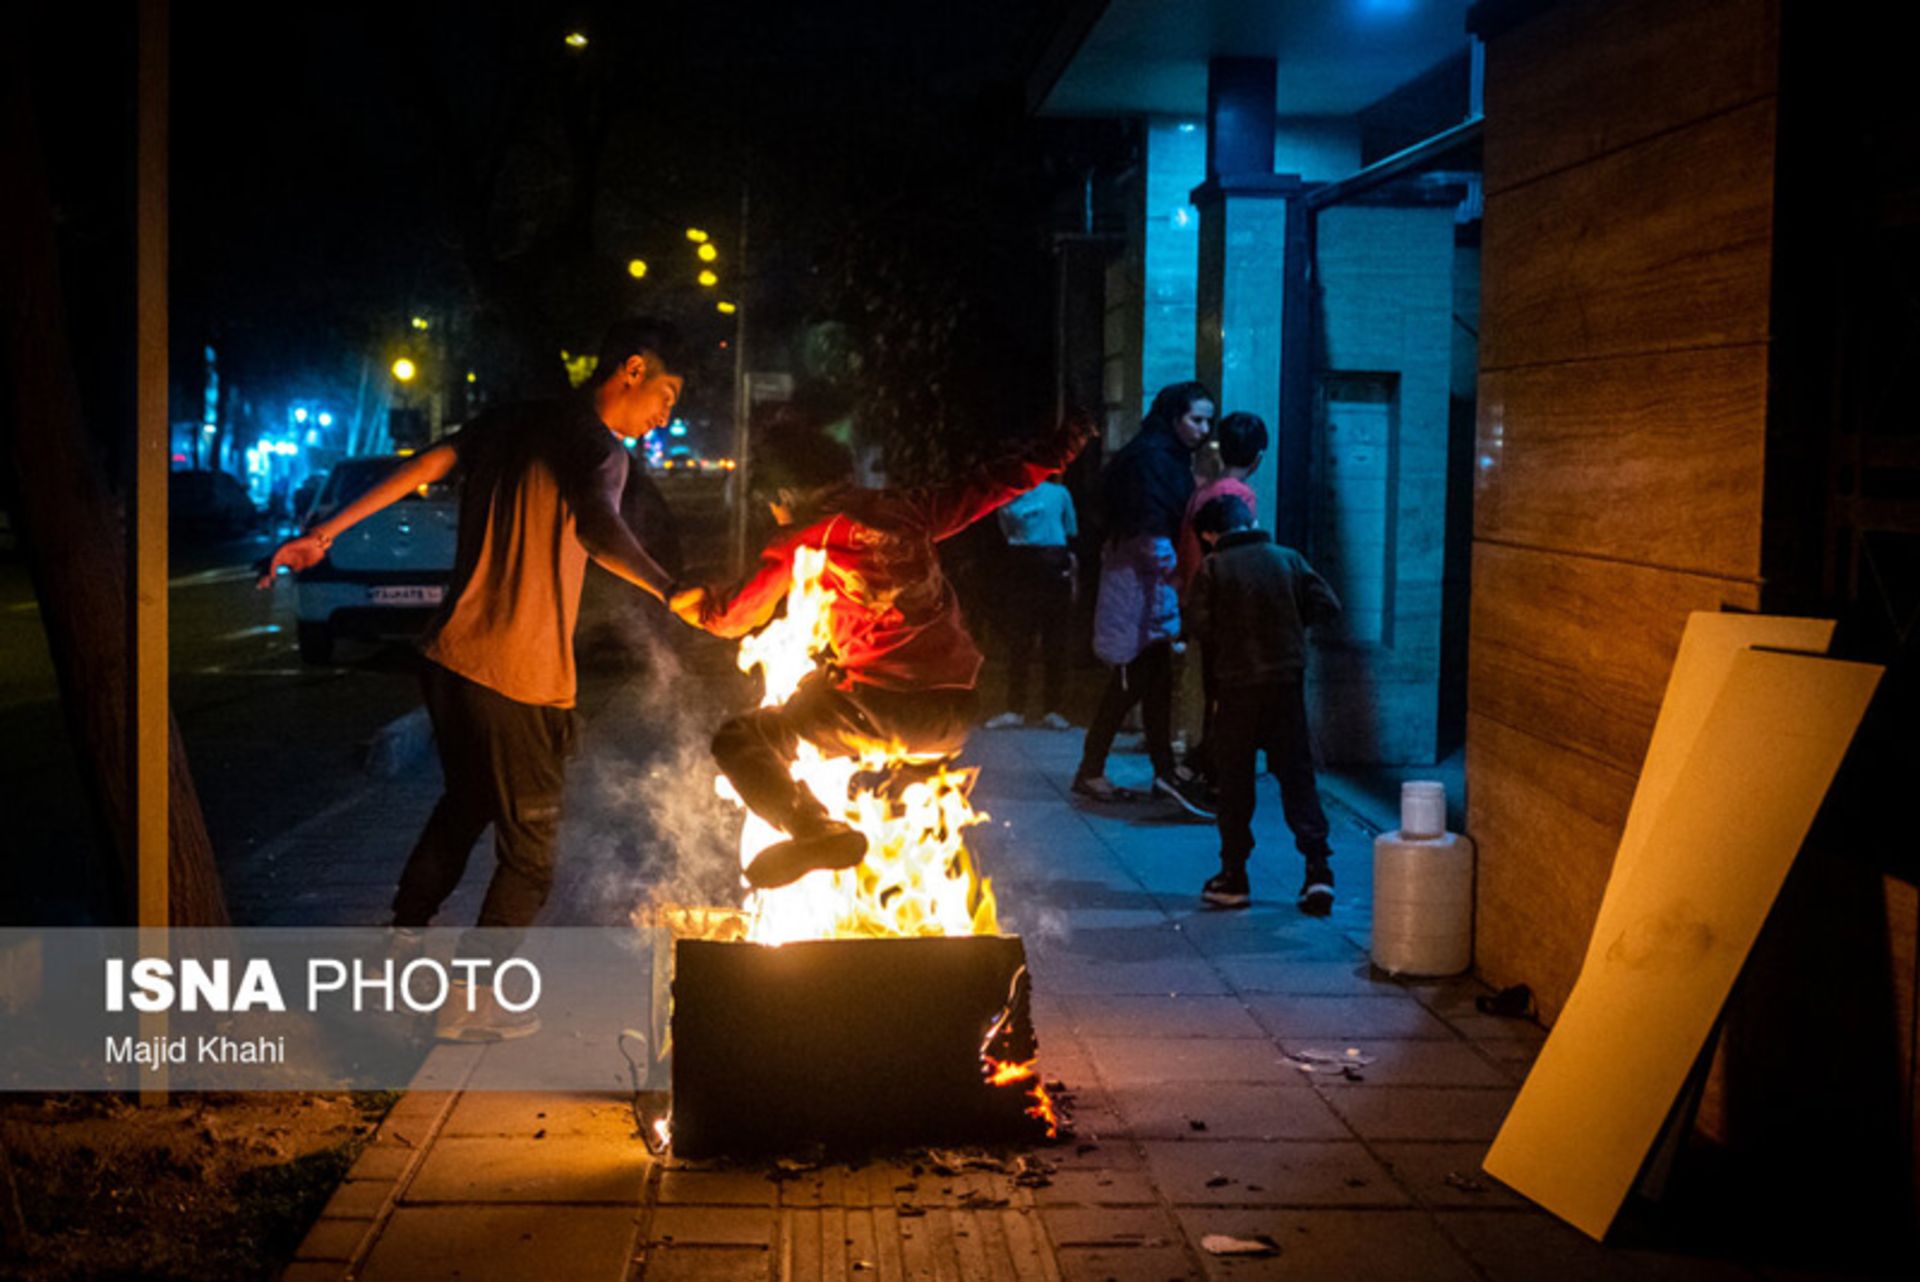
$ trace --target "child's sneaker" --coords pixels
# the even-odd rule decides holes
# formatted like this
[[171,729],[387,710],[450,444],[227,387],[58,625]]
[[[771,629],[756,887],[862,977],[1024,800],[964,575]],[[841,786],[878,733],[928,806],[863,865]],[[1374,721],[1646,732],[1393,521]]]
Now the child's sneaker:
[[1058,731],[1064,731],[1074,729],[1073,724],[1063,715],[1055,711],[1049,711],[1039,719],[1038,725],[1043,728]]
[[1184,773],[1175,776],[1157,775],[1153,782],[1153,792],[1169,799],[1196,818],[1210,820],[1216,817],[1217,809],[1210,801],[1204,781],[1190,774]]
[[1330,914],[1334,899],[1334,876],[1326,856],[1317,856],[1307,859],[1305,880],[1296,902],[1300,911],[1311,916],[1324,917]]
[[991,718],[984,723],[984,728],[988,730],[1002,730],[1022,727],[1025,723],[1024,719],[1019,713],[1011,711],[1005,711]]
[[1248,906],[1251,901],[1249,880],[1244,867],[1236,868],[1223,867],[1221,871],[1211,878],[1204,884],[1201,894],[1203,901],[1212,906],[1222,908],[1239,908]]

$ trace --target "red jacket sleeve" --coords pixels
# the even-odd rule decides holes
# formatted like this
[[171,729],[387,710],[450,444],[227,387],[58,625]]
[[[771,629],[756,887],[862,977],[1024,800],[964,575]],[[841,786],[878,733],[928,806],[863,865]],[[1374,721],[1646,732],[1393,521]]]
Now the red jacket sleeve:
[[742,636],[759,628],[770,620],[790,587],[795,550],[804,541],[806,531],[798,534],[777,538],[762,550],[760,568],[743,583],[731,589],[711,594],[701,625],[709,632],[727,638]]
[[935,541],[947,539],[1031,489],[1070,463],[1091,437],[1089,431],[1075,426],[1029,444],[1023,449],[990,462],[953,481],[911,489],[902,493],[902,501],[915,511]]

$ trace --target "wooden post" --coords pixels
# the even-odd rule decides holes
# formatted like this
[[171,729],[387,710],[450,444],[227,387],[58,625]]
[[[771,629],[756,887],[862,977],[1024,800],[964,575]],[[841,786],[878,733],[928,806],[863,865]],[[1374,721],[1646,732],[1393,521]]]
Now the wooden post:
[[[141,0],[138,21],[136,121],[136,399],[135,498],[129,530],[133,568],[131,685],[133,694],[131,765],[140,952],[144,955],[165,955],[164,933],[170,918],[168,559],[168,479],[170,447],[168,413],[168,115],[169,41],[167,0]],[[141,1103],[160,1104],[167,1100],[165,1071],[145,1075]],[[142,1038],[165,1035],[164,1013],[142,1018]]]

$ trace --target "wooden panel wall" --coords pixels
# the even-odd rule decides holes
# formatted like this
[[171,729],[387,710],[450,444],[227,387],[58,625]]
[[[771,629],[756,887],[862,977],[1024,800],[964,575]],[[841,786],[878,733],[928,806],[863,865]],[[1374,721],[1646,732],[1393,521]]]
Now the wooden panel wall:
[[1481,846],[1477,966],[1493,984],[1530,983],[1550,1020],[1570,991],[1611,864],[1673,654],[1689,610],[1758,606],[1771,271],[1777,29],[1776,0],[1567,0],[1487,42],[1484,223],[1468,741],[1468,827]]

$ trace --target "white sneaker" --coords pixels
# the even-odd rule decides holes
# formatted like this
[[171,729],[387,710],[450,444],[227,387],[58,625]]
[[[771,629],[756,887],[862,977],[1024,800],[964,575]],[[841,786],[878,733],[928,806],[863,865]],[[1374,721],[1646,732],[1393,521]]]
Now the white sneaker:
[[1024,725],[1024,719],[1017,713],[1010,711],[1006,711],[990,719],[984,723],[984,728],[988,730],[998,730],[1014,728],[1018,728]]
[[1047,729],[1058,731],[1070,730],[1074,728],[1072,723],[1060,713],[1050,711],[1041,718],[1037,724]]

